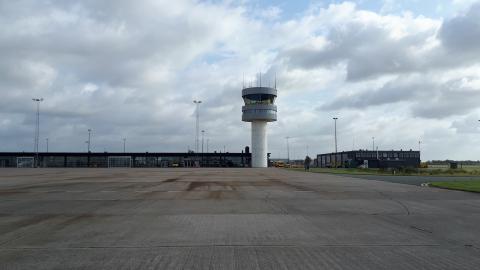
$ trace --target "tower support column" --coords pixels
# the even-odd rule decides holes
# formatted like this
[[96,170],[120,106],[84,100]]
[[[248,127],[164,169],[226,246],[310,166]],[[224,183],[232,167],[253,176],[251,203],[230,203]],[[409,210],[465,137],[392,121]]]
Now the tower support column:
[[251,129],[252,155],[252,167],[262,168],[268,166],[267,161],[267,122],[263,121],[252,121]]

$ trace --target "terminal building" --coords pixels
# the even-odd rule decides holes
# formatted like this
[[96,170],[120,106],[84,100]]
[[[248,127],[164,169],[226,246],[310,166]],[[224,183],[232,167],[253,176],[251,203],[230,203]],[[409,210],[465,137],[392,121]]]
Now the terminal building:
[[84,167],[98,168],[119,167],[148,167],[152,168],[163,167],[251,167],[251,154],[248,147],[240,153],[151,153],[147,152],[141,153],[137,152],[127,153],[116,153],[102,152],[98,153],[90,152],[79,153],[67,152],[41,153],[37,154],[33,152],[0,152],[0,167],[21,167],[28,168],[37,167],[37,162],[39,167],[49,168],[60,167],[75,167],[79,168]]
[[317,167],[328,168],[340,167],[345,168],[355,168],[359,167],[372,168],[408,168],[406,167],[417,168],[420,166],[420,152],[411,150],[405,151],[401,150],[379,151],[358,150],[354,151],[349,151],[333,153],[321,154],[317,155],[316,164]]

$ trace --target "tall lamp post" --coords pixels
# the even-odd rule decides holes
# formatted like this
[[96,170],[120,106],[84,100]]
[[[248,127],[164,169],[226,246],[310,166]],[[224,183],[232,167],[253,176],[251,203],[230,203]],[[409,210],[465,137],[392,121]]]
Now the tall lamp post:
[[420,139],[418,142],[419,148],[418,146],[419,151],[418,149],[419,153],[419,158],[421,162],[420,156],[421,158],[421,145],[422,141]]
[[86,141],[87,145],[87,151],[89,154],[91,147],[91,135],[92,129],[88,129],[88,140]]
[[204,136],[205,130],[202,130],[201,133],[202,133],[201,146],[201,158],[202,166],[205,166],[204,157]]
[[203,155],[204,151],[204,136],[205,130],[200,131],[202,132],[201,147],[201,152]]
[[34,145],[34,151],[36,154],[35,168],[39,166],[39,138],[40,118],[40,102],[41,102],[45,99],[41,98],[33,98],[32,100],[37,103],[36,122],[35,134]]
[[196,129],[195,146],[195,150],[197,154],[199,150],[199,107],[202,102],[203,101],[198,100],[194,100],[193,102],[196,106]]
[[335,117],[333,118],[334,122],[334,131],[335,147],[335,158],[334,167],[337,168],[337,154],[338,150],[337,145],[337,123],[338,117]]
[[290,152],[289,143],[289,139],[292,137],[287,136],[286,138],[285,136],[287,147],[287,163],[290,164]]

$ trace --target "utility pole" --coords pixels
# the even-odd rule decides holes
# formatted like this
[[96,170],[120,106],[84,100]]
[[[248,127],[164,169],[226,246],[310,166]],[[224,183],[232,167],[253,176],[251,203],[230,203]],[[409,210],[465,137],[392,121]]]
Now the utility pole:
[[375,137],[372,137],[372,148],[373,150],[371,151],[375,151]]
[[123,153],[127,152],[126,151],[126,138],[123,138]]
[[195,152],[198,153],[199,151],[199,117],[199,107],[202,102],[203,101],[198,100],[194,100],[193,102],[196,106],[196,129],[195,146]]
[[206,152],[209,153],[209,138],[207,138]]
[[39,139],[40,119],[40,102],[41,102],[45,99],[41,98],[33,98],[32,100],[37,103],[36,122],[35,134],[34,145],[34,151],[36,154],[36,156],[35,167],[39,167]]
[[49,138],[46,138],[46,151],[48,154],[49,150]]

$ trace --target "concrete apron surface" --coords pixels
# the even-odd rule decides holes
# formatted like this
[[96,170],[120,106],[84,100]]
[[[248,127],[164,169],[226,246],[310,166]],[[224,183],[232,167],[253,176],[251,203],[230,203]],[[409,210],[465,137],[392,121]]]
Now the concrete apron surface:
[[279,169],[178,169],[0,169],[0,269],[449,269],[480,269],[480,195],[471,193],[320,174],[296,172]]

